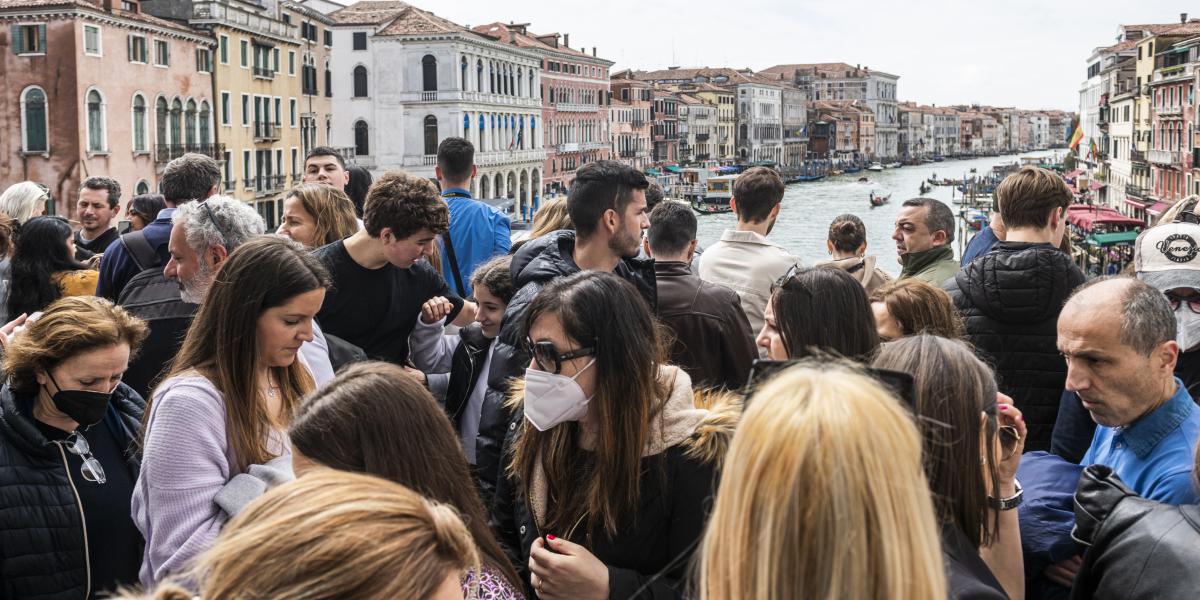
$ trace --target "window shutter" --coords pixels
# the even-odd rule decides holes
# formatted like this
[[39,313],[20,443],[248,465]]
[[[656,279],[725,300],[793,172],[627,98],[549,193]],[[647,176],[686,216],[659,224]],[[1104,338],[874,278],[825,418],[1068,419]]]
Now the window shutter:
[[47,53],[46,42],[46,35],[45,24],[41,25],[38,25],[37,28],[39,40],[38,50],[43,53]]
[[24,48],[23,37],[23,28],[19,25],[12,25],[12,33],[13,45],[12,47],[14,54],[20,55]]
[[168,43],[164,42],[163,44],[164,56],[164,64],[169,66],[170,62],[170,47]]
[[133,36],[128,34],[127,39],[127,50],[128,60],[132,63],[134,57],[133,44]]

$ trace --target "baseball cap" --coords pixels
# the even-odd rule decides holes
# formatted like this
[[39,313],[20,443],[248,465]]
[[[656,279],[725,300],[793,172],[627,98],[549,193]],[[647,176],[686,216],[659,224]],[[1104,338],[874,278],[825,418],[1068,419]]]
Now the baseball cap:
[[1162,291],[1178,288],[1193,288],[1200,289],[1200,224],[1185,222],[1177,222],[1153,227],[1141,232],[1135,243],[1135,266],[1137,277],[1146,283]]

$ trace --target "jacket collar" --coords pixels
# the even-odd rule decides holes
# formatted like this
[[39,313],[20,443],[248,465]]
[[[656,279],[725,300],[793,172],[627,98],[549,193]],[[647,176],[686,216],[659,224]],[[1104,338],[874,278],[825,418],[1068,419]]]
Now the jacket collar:
[[688,263],[673,261],[654,261],[654,268],[656,277],[666,277],[689,276],[693,274]]
[[1121,429],[1121,436],[1138,458],[1144,460],[1164,438],[1172,432],[1197,409],[1186,387],[1179,378],[1175,378],[1176,390],[1173,396],[1162,405],[1133,423]]
[[[0,391],[0,427],[15,446],[23,452],[32,456],[51,456],[56,454],[51,442],[44,436],[33,421],[32,410],[33,398],[17,395],[7,384]],[[132,389],[122,383],[115,390],[102,422],[96,426],[107,426],[120,444],[131,447],[139,432],[144,403]],[[131,463],[138,464],[136,457],[127,456]]]
[[733,229],[727,229],[722,234],[721,241],[727,242],[755,244],[768,246],[781,247],[764,236],[752,231],[744,231]]
[[939,261],[948,260],[953,260],[953,248],[947,244],[929,249],[929,250],[901,255],[900,261],[903,266],[902,272],[902,276],[908,276],[923,271]]

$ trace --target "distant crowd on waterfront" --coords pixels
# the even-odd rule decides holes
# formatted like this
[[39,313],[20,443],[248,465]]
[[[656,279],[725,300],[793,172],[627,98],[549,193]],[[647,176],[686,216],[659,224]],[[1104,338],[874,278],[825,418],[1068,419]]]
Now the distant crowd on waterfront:
[[0,405],[0,598],[611,599],[1191,598],[1200,587],[1200,514],[1196,448],[1200,438],[1200,197],[1185,198],[1138,238],[1129,274],[1088,280],[1072,260],[1064,231],[1073,193],[1056,172],[1024,166],[998,184],[992,221],[955,257],[956,216],[947,204],[923,196],[904,200],[894,222],[899,274],[870,254],[863,220],[847,213],[830,222],[825,261],[807,266],[771,237],[783,207],[784,181],[771,168],[753,167],[737,177],[730,203],[738,223],[707,248],[697,247],[697,215],[628,165],[604,160],[581,166],[566,198],[543,203],[528,234],[513,235],[507,215],[471,196],[475,148],[466,138],[447,138],[437,148],[436,182],[393,170],[375,180],[326,147],[305,156],[304,181],[289,192],[275,233],[250,205],[221,194],[222,168],[207,156],[189,153],[167,164],[158,195],[138,195],[123,204],[120,185],[101,174],[82,182],[75,221],[44,213],[48,190],[35,182],[13,182],[0,196],[0,329],[4,377]]

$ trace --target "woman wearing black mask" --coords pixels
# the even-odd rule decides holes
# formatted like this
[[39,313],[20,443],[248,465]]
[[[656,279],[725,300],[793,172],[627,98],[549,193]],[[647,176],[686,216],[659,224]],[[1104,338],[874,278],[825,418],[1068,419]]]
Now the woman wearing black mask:
[[131,356],[147,333],[145,324],[106,300],[91,296],[58,299],[7,343],[4,367],[7,381],[0,393],[0,525],[0,598],[89,598],[136,582],[141,558],[141,538],[130,516],[130,501],[139,466],[133,452],[145,403],[134,391],[120,382]]

